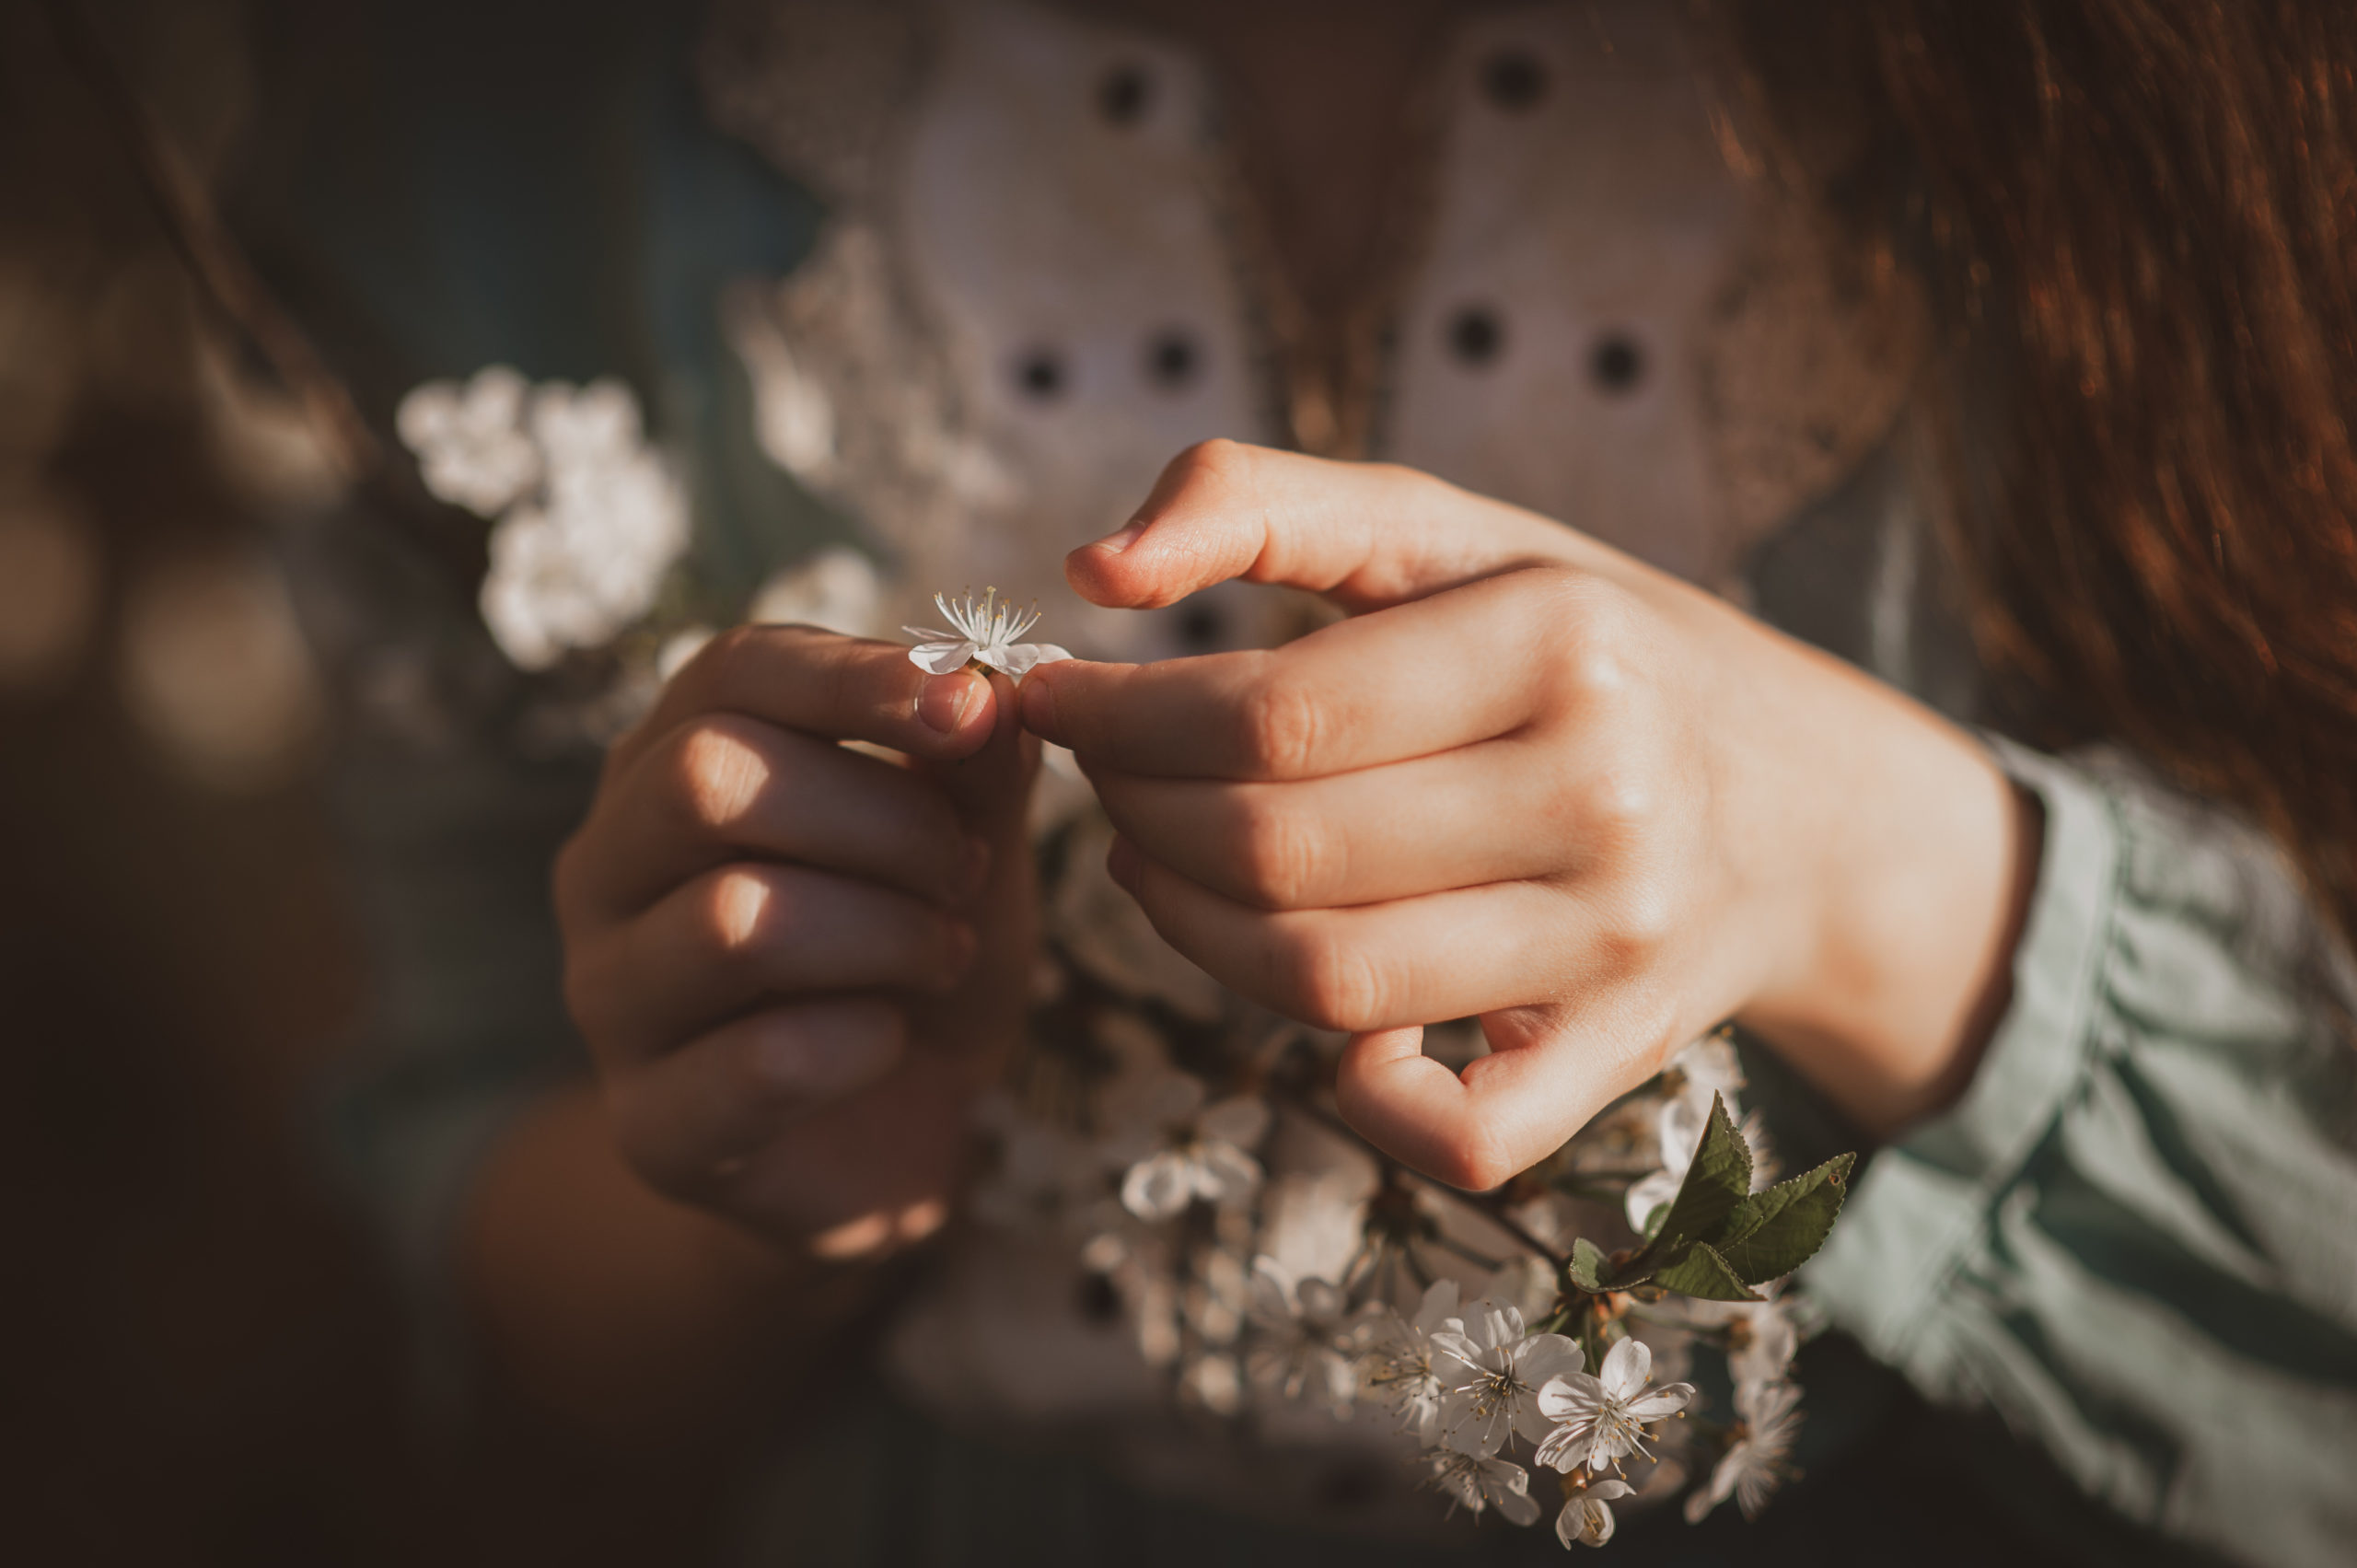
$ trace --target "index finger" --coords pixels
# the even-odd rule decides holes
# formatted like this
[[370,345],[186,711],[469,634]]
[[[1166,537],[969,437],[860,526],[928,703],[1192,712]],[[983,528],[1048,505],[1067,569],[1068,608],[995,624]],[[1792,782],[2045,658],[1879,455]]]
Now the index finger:
[[907,646],[800,626],[743,626],[717,635],[671,679],[649,717],[612,749],[610,766],[625,767],[646,746],[697,713],[733,712],[825,739],[865,741],[927,760],[947,761],[968,757],[990,739],[998,707],[991,684],[969,669],[932,676],[912,663]]
[[1531,573],[1516,572],[1326,627],[1279,648],[1219,654],[1138,666],[1067,662],[1043,667],[1028,677],[1020,694],[1024,723],[1045,739],[1071,748],[1086,765],[1146,776],[1268,781],[1312,778],[1445,751],[1511,732],[1529,721],[1538,703],[1542,659],[1530,655],[1573,630],[1591,580],[1550,571],[1548,591],[1532,592]]

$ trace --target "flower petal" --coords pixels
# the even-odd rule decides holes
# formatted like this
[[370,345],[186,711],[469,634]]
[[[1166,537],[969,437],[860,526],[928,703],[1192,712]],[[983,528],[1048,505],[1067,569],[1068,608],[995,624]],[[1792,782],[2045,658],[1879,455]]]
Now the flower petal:
[[1206,1106],[1198,1119],[1198,1126],[1203,1133],[1247,1149],[1259,1143],[1268,1128],[1271,1114],[1266,1102],[1255,1097],[1238,1096]]
[[1592,1419],[1601,1407],[1601,1389],[1594,1377],[1584,1373],[1551,1377],[1538,1388],[1536,1400],[1538,1409],[1550,1420],[1558,1422]]
[[1524,1383],[1542,1385],[1558,1376],[1567,1377],[1584,1370],[1584,1352],[1576,1342],[1564,1335],[1547,1333],[1529,1336],[1517,1353],[1515,1362],[1518,1375]]
[[1459,1286],[1454,1279],[1442,1277],[1426,1289],[1414,1321],[1414,1328],[1427,1335],[1440,1329],[1449,1320],[1459,1317]]
[[1193,1193],[1192,1163],[1168,1151],[1149,1156],[1130,1167],[1120,1187],[1123,1206],[1139,1218],[1151,1222],[1167,1219],[1183,1210]]
[[934,675],[946,675],[963,668],[978,652],[977,645],[970,641],[935,643],[921,645],[909,650],[911,663]]
[[1649,1377],[1652,1359],[1650,1348],[1642,1341],[1631,1336],[1622,1340],[1608,1353],[1598,1375],[1607,1396],[1617,1401],[1628,1400],[1643,1389]]
[[1570,1423],[1559,1425],[1539,1444],[1534,1458],[1535,1464],[1567,1473],[1585,1462],[1594,1433],[1593,1425],[1585,1423]]
[[1665,1419],[1684,1409],[1693,1399],[1695,1391],[1691,1385],[1683,1382],[1661,1386],[1629,1402],[1627,1411],[1631,1418],[1640,1423],[1648,1423]]
[[1536,1522],[1540,1513],[1540,1504],[1525,1491],[1510,1491],[1495,1494],[1494,1501],[1501,1515],[1509,1522],[1518,1527],[1527,1527]]

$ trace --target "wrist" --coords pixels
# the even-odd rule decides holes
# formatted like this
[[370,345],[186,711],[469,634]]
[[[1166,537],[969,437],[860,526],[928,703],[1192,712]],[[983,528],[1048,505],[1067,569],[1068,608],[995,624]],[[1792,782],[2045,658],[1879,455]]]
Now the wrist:
[[1824,745],[1784,742],[1784,755],[1799,765],[1792,784],[1812,807],[1791,814],[1808,825],[1790,839],[1795,860],[1787,958],[1738,1015],[1738,1021],[1780,1052],[1865,1131],[1886,1138],[1945,1108],[1963,1092],[2010,999],[2013,955],[2034,889],[2042,822],[2035,799],[2016,787],[1977,739],[1894,691],[1840,666],[1815,705]]

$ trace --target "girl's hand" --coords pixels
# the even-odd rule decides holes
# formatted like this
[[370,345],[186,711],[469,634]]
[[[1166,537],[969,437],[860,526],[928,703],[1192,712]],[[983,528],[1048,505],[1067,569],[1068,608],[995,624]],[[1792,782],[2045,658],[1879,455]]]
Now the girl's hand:
[[[968,1102],[993,1075],[1021,1023],[1031,962],[1033,888],[1023,812],[1038,749],[1012,718],[1012,687],[967,672],[928,677],[900,646],[794,627],[752,627],[722,635],[675,677],[651,717],[610,753],[590,816],[559,858],[555,882],[570,1009],[593,1050],[610,1130],[629,1165],[662,1193],[730,1215],[778,1241],[830,1258],[868,1254],[918,1237],[940,1223],[961,1168]],[[907,755],[906,767],[837,744],[864,739]]]
[[[1413,473],[1212,443],[1180,455],[1130,526],[1067,559],[1074,587],[1098,604],[1154,608],[1229,577],[1315,589],[1362,613],[1282,648],[1139,666],[1063,664],[1042,668],[1020,693],[1027,726],[1076,751],[1120,831],[1111,867],[1172,946],[1237,990],[1310,1024],[1353,1032],[1337,1087],[1341,1110],[1375,1144],[1462,1188],[1489,1188],[1544,1156],[1685,1042],[1730,1016],[1759,1028],[1872,1130],[1891,1130],[1956,1093],[1994,1015],[2025,892],[2025,807],[1980,747],[1903,697],[1701,593],[1556,524]],[[1420,1054],[1420,1025],[1478,1015],[1493,1051],[1457,1074]]]

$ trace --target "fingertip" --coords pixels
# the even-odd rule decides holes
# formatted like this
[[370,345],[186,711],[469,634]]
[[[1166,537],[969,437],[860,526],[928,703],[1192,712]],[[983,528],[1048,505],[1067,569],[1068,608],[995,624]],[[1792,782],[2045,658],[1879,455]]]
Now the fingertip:
[[1001,707],[993,685],[967,668],[942,675],[928,676],[920,685],[912,703],[915,715],[927,731],[941,738],[930,749],[937,757],[963,757],[987,743],[996,730]]
[[1117,534],[1074,550],[1065,557],[1064,569],[1067,581],[1075,592],[1089,602],[1107,607],[1126,607],[1130,602],[1122,587],[1121,558],[1144,525],[1133,523]]
[[1022,682],[1017,697],[1020,719],[1024,727],[1041,739],[1061,744],[1064,743],[1059,724],[1053,688],[1054,678],[1051,673],[1057,666],[1038,666]]
[[1356,1034],[1348,1043],[1339,1063],[1334,1090],[1337,1113],[1376,1148],[1417,1170],[1457,1186],[1452,1162],[1442,1156],[1448,1132],[1465,1093],[1461,1080],[1447,1066],[1422,1054],[1422,1028],[1415,1027]]

